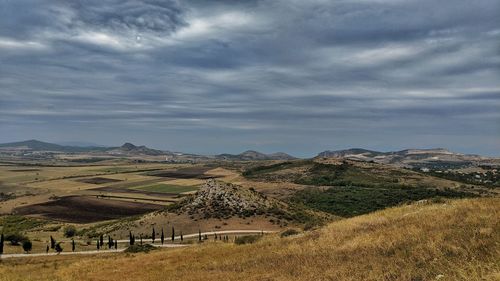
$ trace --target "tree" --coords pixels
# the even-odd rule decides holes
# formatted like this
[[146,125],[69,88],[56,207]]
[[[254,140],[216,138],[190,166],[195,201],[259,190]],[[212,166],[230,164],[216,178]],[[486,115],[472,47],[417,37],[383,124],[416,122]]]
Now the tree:
[[104,244],[104,238],[102,234],[100,236],[100,246],[101,248]]
[[46,246],[46,253],[48,254],[50,248],[48,244]]
[[203,241],[202,240],[201,230],[199,230],[199,242]]
[[0,255],[3,254],[4,248],[4,236],[3,232],[0,236]]
[[99,239],[97,239],[97,243],[96,244],[97,250],[100,250],[100,243]]
[[63,250],[63,249],[60,242],[55,245],[55,249],[58,254],[62,252]]
[[118,239],[117,241],[116,239],[114,245],[116,251],[118,247]]
[[172,237],[171,238],[172,242],[174,242],[175,236],[175,230],[173,226],[172,227]]
[[131,232],[130,230],[129,233],[129,243],[130,245],[134,245],[134,237]]
[[55,249],[56,242],[54,238],[51,236],[50,237],[50,247],[51,249]]
[[152,233],[152,243],[154,244],[155,237],[156,235],[154,227],[153,226]]
[[161,240],[161,243],[163,246],[164,242],[164,237],[165,239],[164,235],[164,231],[163,228],[162,228],[160,240]]
[[108,236],[108,244],[107,242],[108,246],[108,249],[111,249],[113,247],[114,243],[112,238],[110,237],[112,236]]
[[76,245],[74,239],[72,239],[72,252],[74,252],[76,247]]
[[32,249],[32,242],[30,240],[26,240],[24,241],[23,241],[22,245],[23,249],[26,253],[30,252]]
[[143,243],[142,238],[142,234],[140,234],[140,245],[144,244]]
[[183,234],[181,230],[180,237],[181,243],[183,240]]
[[217,233],[215,233],[214,236],[214,240],[217,240],[218,236],[217,238]]

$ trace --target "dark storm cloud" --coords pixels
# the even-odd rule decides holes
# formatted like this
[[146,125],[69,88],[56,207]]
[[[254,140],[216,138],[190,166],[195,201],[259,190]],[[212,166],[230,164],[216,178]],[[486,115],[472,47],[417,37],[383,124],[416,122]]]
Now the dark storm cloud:
[[500,3],[496,1],[308,1],[90,1],[4,1],[0,13],[0,121],[1,141],[31,138],[59,141],[80,140],[114,144],[129,140],[164,148],[210,153],[256,148],[266,151],[289,150],[299,155],[307,155],[320,150],[356,146],[385,149],[409,147],[441,146],[468,152],[498,154],[500,130]]

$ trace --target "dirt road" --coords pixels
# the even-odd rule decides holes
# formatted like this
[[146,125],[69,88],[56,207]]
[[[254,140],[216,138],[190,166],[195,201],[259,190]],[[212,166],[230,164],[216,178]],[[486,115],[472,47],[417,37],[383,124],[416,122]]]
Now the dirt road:
[[[14,254],[6,254],[0,255],[0,259],[15,258],[25,258],[45,256],[70,255],[83,255],[104,254],[108,254],[124,252],[125,248],[120,249],[80,251],[55,253],[54,252],[46,253]],[[209,236],[217,234],[217,235],[226,234],[252,234],[269,233],[273,233],[273,231],[251,230],[225,230],[227,231],[222,231],[202,232],[201,235],[204,236],[206,235]],[[158,243],[153,244],[147,241],[151,239],[143,239],[143,243],[152,245],[156,247],[169,248],[174,248],[185,247],[193,244],[178,244],[168,243],[171,239],[166,239],[167,243],[164,244],[159,244],[159,239],[157,239]],[[184,239],[197,237],[201,234],[197,233],[183,235]],[[118,243],[127,243],[130,241],[127,239],[125,240],[118,240]],[[175,240],[179,241],[181,236],[175,236]],[[69,243],[72,241],[62,241]]]

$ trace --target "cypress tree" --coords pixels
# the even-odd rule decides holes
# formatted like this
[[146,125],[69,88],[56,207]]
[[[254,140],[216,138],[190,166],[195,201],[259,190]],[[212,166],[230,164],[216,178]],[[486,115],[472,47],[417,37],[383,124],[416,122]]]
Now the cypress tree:
[[113,242],[113,238],[112,240],[111,236],[108,236],[108,249],[111,249],[114,243]]
[[156,235],[154,227],[153,226],[152,233],[152,242],[154,245],[155,235]]
[[114,245],[116,251],[118,247],[118,240],[115,240]]
[[140,245],[144,244],[143,243],[142,238],[142,234],[140,234]]
[[201,230],[199,230],[199,242],[203,241],[202,240]]
[[100,246],[101,248],[104,244],[104,239],[102,233],[100,236]]
[[72,239],[72,252],[74,252],[76,247],[74,239]]
[[51,236],[50,237],[50,247],[51,249],[55,249],[55,245],[56,243],[55,239]]
[[162,227],[161,238],[160,236],[162,246],[164,243],[164,237],[165,239],[164,235],[164,231]]
[[49,251],[49,247],[50,248],[48,244],[46,246],[46,253],[47,255]]
[[99,239],[97,239],[96,244],[97,250],[100,250],[100,243]]
[[0,255],[3,254],[4,248],[4,236],[3,232],[0,236]]
[[217,233],[215,233],[214,236],[214,240],[217,240]]
[[183,234],[181,230],[180,237],[181,243],[183,240]]
[[134,244],[133,241],[133,237],[131,231],[129,231],[129,245],[133,245]]
[[174,242],[175,236],[175,230],[173,226],[172,227],[172,237],[171,238],[172,242]]

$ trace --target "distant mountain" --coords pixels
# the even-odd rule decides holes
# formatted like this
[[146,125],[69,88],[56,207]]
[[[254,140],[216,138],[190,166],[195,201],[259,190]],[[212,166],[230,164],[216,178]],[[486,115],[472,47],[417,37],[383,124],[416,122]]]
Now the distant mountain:
[[399,166],[420,167],[439,167],[443,168],[458,167],[464,167],[472,165],[485,163],[493,158],[484,157],[476,155],[471,155],[456,153],[443,148],[423,149],[408,149],[399,151],[387,152],[381,152],[357,148],[352,149],[332,151],[325,151],[320,153],[315,157],[322,158],[341,158],[362,161],[371,161],[379,163],[392,164]]
[[0,144],[0,150],[5,150],[28,151],[42,151],[65,152],[83,152],[95,150],[101,150],[104,148],[96,147],[90,147],[68,146],[60,145],[41,141],[37,140],[26,140],[28,141],[15,142]]
[[218,159],[222,160],[245,161],[269,160],[291,160],[296,159],[296,158],[285,153],[279,152],[278,153],[266,154],[259,152],[251,150],[249,150],[239,154],[221,154],[214,156]]
[[70,153],[89,152],[94,152],[110,154],[129,155],[148,155],[152,156],[163,155],[168,155],[173,153],[149,148],[145,146],[136,146],[130,143],[126,143],[120,147],[111,147],[89,146],[81,147],[83,146],[69,146],[50,143],[34,140],[29,140],[25,141],[0,144],[0,150],[19,151],[39,151],[62,152]]
[[323,157],[327,158],[334,157],[345,157],[351,155],[362,155],[368,157],[373,157],[385,154],[382,152],[375,151],[358,148],[351,148],[351,149],[332,151],[329,150],[319,153],[317,157]]
[[113,154],[117,154],[138,155],[144,155],[157,156],[161,155],[172,154],[171,152],[168,152],[160,150],[152,149],[145,146],[137,146],[131,143],[127,142],[120,147],[107,149],[107,152]]

